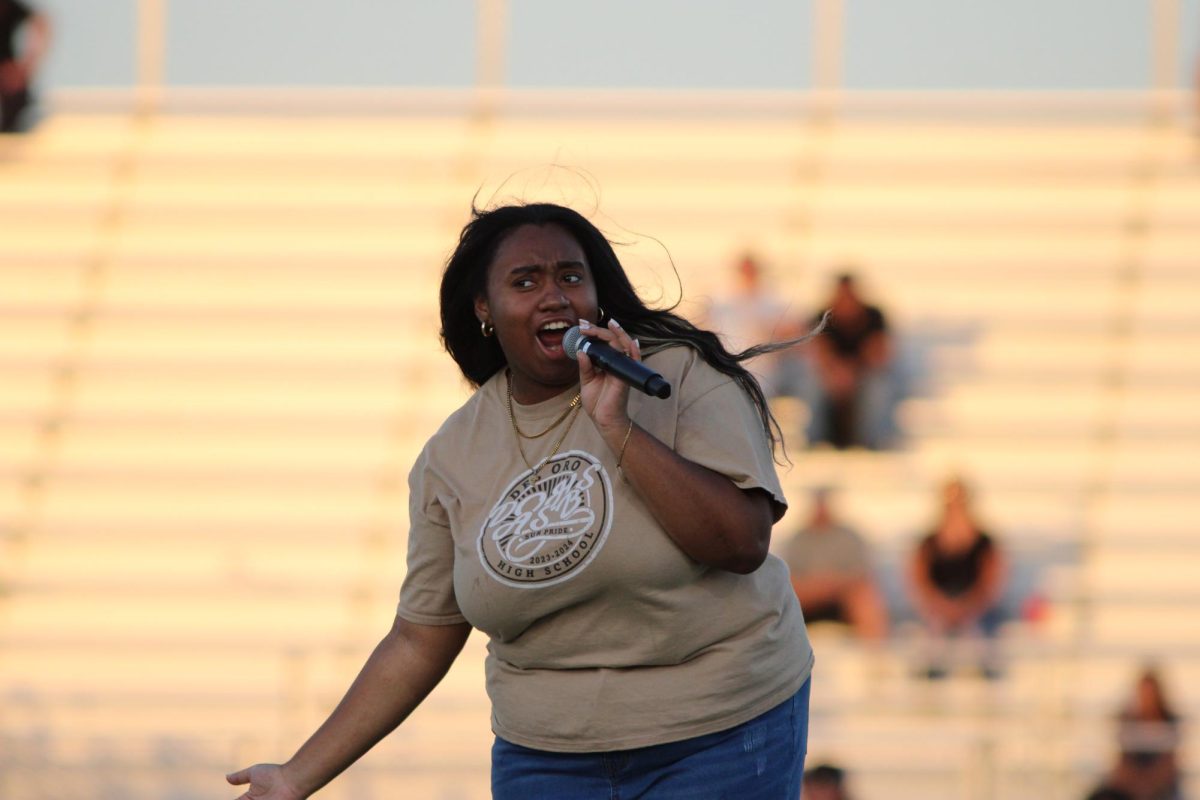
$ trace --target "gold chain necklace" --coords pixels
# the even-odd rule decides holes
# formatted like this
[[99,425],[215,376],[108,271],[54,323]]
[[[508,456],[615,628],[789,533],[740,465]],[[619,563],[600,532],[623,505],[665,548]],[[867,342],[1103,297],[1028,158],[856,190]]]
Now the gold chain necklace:
[[536,434],[526,434],[519,429],[512,411],[513,407],[511,373],[506,373],[508,410],[511,423],[518,436],[527,439],[535,439],[543,437],[557,427],[579,404],[581,400],[581,393],[577,393],[571,400],[569,405],[560,416],[541,432]]
[[[525,436],[519,429],[516,422],[513,407],[511,374],[506,372],[507,392],[507,410],[510,422],[517,436],[517,446],[522,459],[532,474],[533,479],[537,479],[540,469],[557,454],[571,428],[581,406],[580,402],[581,396],[578,392],[564,413],[544,431],[534,436]],[[550,455],[541,461],[536,470],[524,453],[520,438],[538,438],[548,433],[566,419],[570,414],[570,420],[555,444]]]

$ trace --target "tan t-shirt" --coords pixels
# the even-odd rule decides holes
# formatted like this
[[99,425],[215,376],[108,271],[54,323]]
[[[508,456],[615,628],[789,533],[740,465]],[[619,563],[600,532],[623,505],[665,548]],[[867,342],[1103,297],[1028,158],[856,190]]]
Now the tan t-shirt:
[[[397,613],[407,621],[437,625],[468,621],[490,637],[486,670],[494,733],[510,742],[547,751],[582,752],[625,749],[684,739],[733,727],[787,699],[801,687],[811,671],[812,652],[785,564],[773,555],[750,576],[699,565],[681,551],[654,520],[640,497],[615,469],[615,458],[584,411],[576,417],[559,451],[532,484],[507,415],[504,374],[486,382],[428,443],[409,474],[411,523],[407,573]],[[786,505],[759,417],[743,389],[686,347],[670,347],[646,358],[675,389],[667,401],[631,393],[630,412],[637,424],[686,458],[728,476],[739,488],[764,488],[774,499],[777,520]],[[540,432],[564,410],[572,391],[540,404],[513,408],[525,433]],[[521,443],[534,466],[551,452],[561,430]]]

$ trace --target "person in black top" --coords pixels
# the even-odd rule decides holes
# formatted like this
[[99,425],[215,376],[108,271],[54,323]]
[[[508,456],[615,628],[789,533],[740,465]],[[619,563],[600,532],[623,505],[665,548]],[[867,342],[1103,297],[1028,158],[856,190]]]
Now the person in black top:
[[1091,791],[1084,800],[1136,800],[1133,796],[1126,792],[1118,788],[1106,784],[1098,787]]
[[857,446],[879,449],[889,446],[892,440],[891,403],[893,383],[889,368],[892,361],[892,349],[887,322],[879,307],[865,303],[859,295],[855,278],[846,272],[837,278],[835,292],[828,305],[831,313],[825,333],[816,340],[811,350],[811,371],[805,386],[805,400],[811,412],[807,438],[810,444],[827,443],[841,449]]
[[[960,478],[947,481],[943,489],[943,514],[934,529],[920,541],[909,562],[909,586],[916,611],[930,637],[931,652],[927,675],[938,678],[946,672],[946,641],[964,636],[969,640],[977,640],[981,634],[990,639],[994,629],[994,617],[1005,586],[1006,562],[996,541],[978,525],[970,508],[968,491]],[[986,642],[980,666],[986,675],[993,678],[999,672],[991,642]]]
[[802,797],[806,800],[852,800],[847,785],[845,770],[839,767],[831,764],[820,764],[805,771],[802,787]]
[[[0,134],[21,131],[22,115],[32,101],[31,84],[49,43],[50,29],[48,19],[21,0],[0,0]],[[18,47],[20,41],[24,46]]]
[[1182,796],[1181,773],[1177,753],[1181,743],[1180,718],[1167,696],[1159,670],[1154,664],[1147,664],[1141,669],[1128,702],[1119,714],[1118,725],[1119,755],[1115,766],[1107,781],[1106,786],[1126,792],[1131,800],[1177,800]]

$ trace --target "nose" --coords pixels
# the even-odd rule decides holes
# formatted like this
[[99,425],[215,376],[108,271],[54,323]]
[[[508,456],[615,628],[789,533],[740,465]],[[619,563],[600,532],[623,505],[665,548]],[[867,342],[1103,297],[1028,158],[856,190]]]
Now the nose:
[[563,308],[568,306],[569,302],[565,294],[559,286],[555,285],[551,285],[542,295],[539,303],[539,307],[544,310],[549,310]]

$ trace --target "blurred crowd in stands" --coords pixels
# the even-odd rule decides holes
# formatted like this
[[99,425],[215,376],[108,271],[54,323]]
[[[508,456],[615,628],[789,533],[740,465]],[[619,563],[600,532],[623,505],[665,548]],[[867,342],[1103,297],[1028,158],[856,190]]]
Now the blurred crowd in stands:
[[765,278],[757,258],[747,253],[737,262],[731,292],[709,307],[706,322],[711,329],[720,332],[728,349],[739,353],[756,344],[792,340],[817,327],[827,309],[830,313],[824,332],[805,347],[765,355],[754,362],[754,371],[768,397],[796,397],[803,400],[809,414],[805,438],[810,446],[827,446],[842,450],[853,448],[884,450],[898,443],[894,418],[899,384],[889,326],[883,311],[863,298],[856,276],[847,270],[836,277],[831,296],[818,309],[795,315]]
[[[915,679],[935,681],[954,675],[976,675],[992,682],[1005,676],[999,636],[1003,622],[1040,622],[1036,597],[1012,597],[1011,558],[1000,536],[980,521],[973,506],[971,489],[961,476],[951,475],[937,488],[931,524],[924,530],[913,530],[906,551],[882,565],[867,536],[840,516],[833,487],[814,488],[803,524],[780,537],[778,545],[810,629],[837,628],[874,651],[901,637],[919,641],[911,671]],[[732,292],[708,308],[707,324],[722,335],[728,348],[739,352],[759,343],[797,339],[817,327],[826,310],[830,311],[824,332],[803,346],[757,359],[752,367],[774,405],[784,397],[801,402],[808,417],[803,429],[784,430],[793,444],[801,433],[808,449],[880,451],[904,447],[895,415],[906,381],[897,366],[897,341],[884,310],[869,299],[852,269],[836,271],[829,297],[814,309],[796,312],[770,284],[756,258],[748,253],[736,260]],[[1179,718],[1167,698],[1158,667],[1145,666],[1116,721],[1116,760],[1086,800],[1183,800],[1177,753],[1180,739]],[[850,800],[847,767],[821,762],[805,772],[804,800]],[[903,591],[888,592],[888,574]]]
[[929,530],[918,532],[901,568],[908,601],[903,608],[889,608],[877,561],[862,533],[837,518],[829,488],[814,491],[808,521],[782,544],[782,555],[791,570],[793,584],[809,626],[831,623],[842,625],[865,642],[877,644],[889,638],[895,617],[907,619],[923,639],[922,658],[913,671],[933,680],[966,667],[990,679],[1002,676],[996,637],[1005,615],[1002,605],[1006,587],[1007,565],[1001,544],[978,523],[970,507],[968,489],[960,478],[952,478],[942,487],[939,512]]

